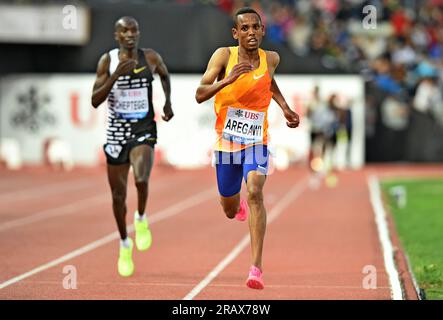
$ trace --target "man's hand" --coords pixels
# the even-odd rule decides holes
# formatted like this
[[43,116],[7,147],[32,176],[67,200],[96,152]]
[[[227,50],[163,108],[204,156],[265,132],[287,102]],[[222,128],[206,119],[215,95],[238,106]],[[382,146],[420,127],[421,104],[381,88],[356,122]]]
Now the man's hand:
[[162,119],[167,122],[171,119],[173,118],[174,114],[172,110],[171,104],[170,102],[166,102],[163,108],[163,112]]
[[287,121],[286,123],[289,128],[294,128],[298,127],[300,122],[298,114],[290,109],[291,108],[286,108],[284,111],[284,115]]
[[115,71],[114,72],[115,75],[118,76],[126,75],[127,74],[134,69],[137,63],[136,60],[132,59],[128,59],[130,60],[120,61]]
[[237,64],[232,68],[232,69],[226,79],[224,80],[230,84],[232,83],[240,77],[240,75],[250,72],[253,68],[251,64],[245,62]]

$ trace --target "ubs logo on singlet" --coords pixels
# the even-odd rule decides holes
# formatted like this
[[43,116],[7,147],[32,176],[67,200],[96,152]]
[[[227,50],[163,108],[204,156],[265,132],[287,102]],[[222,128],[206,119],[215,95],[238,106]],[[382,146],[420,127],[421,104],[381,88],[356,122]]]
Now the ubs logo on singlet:
[[25,129],[33,133],[37,133],[45,126],[53,126],[56,124],[56,120],[55,116],[44,109],[50,102],[50,96],[38,94],[36,87],[30,87],[28,92],[23,94],[18,94],[17,100],[22,109],[13,115],[11,121],[16,126],[21,126]]
[[250,111],[245,111],[244,114],[244,118],[247,119],[253,120],[257,120],[259,119],[259,115],[258,113],[248,112]]
[[142,96],[142,92],[139,90],[130,90],[132,91],[127,90],[123,90],[120,92],[120,96],[125,98],[129,97],[130,98],[135,98],[140,97]]
[[259,118],[259,114],[257,113],[252,112],[244,110],[238,109],[235,112],[235,116],[239,118],[253,120],[258,120]]
[[248,111],[239,109],[238,108],[235,112],[235,116],[238,118],[253,120],[258,120],[259,116],[258,113]]

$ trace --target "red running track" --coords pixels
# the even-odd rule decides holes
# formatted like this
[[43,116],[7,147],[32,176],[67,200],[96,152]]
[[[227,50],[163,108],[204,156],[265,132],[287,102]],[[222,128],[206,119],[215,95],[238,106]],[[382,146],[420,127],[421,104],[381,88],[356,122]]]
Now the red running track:
[[[268,226],[264,251],[264,276],[266,288],[261,291],[249,289],[244,285],[250,262],[249,234],[247,223],[226,219],[219,206],[214,173],[211,168],[186,171],[155,167],[152,175],[148,208],[154,240],[152,248],[144,253],[134,251],[135,273],[131,278],[122,278],[117,274],[116,265],[119,245],[104,168],[96,169],[79,169],[69,172],[50,172],[45,169],[35,169],[16,172],[0,171],[0,254],[2,261],[0,268],[0,299],[184,299],[355,299],[391,299],[391,291],[369,196],[367,177],[368,173],[401,175],[411,171],[406,167],[371,167],[364,170],[339,173],[339,183],[334,189],[323,185],[318,189],[309,188],[309,173],[297,167],[270,175],[265,187],[265,201],[268,213]],[[365,275],[362,271],[369,264],[377,269],[377,289],[366,289],[362,286]],[[65,266],[74,266],[77,274],[77,289],[65,289],[62,284],[66,275],[63,271]],[[135,188],[131,183],[128,196],[128,225],[132,223],[136,200]],[[421,167],[412,171],[417,175],[442,171],[437,167]],[[216,271],[214,278],[207,278],[211,271]]]

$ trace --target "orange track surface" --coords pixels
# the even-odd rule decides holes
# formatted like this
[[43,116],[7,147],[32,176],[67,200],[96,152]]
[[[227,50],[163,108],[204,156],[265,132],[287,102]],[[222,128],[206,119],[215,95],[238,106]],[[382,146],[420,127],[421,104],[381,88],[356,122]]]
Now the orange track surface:
[[[107,183],[105,169],[79,169],[69,172],[51,172],[46,169],[26,169],[18,172],[0,171],[0,286],[10,280],[34,270],[31,276],[15,280],[0,291],[0,299],[184,299],[248,234],[248,224],[225,218],[219,205],[214,173],[212,168],[186,171],[155,167],[151,178],[148,209],[153,235],[153,247],[145,252],[134,251],[135,273],[131,278],[122,278],[117,274],[118,238],[112,239],[102,245],[48,268],[35,269],[117,231],[111,208],[111,199]],[[304,169],[292,168],[284,172],[276,172],[269,176],[265,188],[265,202],[269,216],[279,213],[268,226],[264,251],[264,270],[265,290],[259,291],[249,289],[244,285],[250,262],[249,244],[210,282],[193,299],[390,299],[391,294],[369,196],[366,175],[374,173],[380,176],[423,175],[443,174],[439,166],[422,166],[414,168],[403,166],[385,166],[338,173],[339,183],[334,189],[323,185],[317,190],[310,189],[308,183],[309,173]],[[363,288],[363,268],[368,264],[377,268],[377,289],[369,290]],[[73,265],[77,271],[77,289],[63,289],[63,267]],[[132,223],[136,202],[135,188],[131,177],[128,196],[128,225]],[[288,198],[287,193],[296,189],[295,196]],[[278,205],[286,196],[287,200],[285,206]]]

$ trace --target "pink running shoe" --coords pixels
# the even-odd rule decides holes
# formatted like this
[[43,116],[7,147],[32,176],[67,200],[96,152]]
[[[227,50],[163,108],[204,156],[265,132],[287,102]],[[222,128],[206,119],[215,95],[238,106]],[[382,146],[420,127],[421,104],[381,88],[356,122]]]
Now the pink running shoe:
[[235,218],[239,221],[244,221],[247,219],[248,215],[248,208],[247,203],[244,199],[240,199],[240,208],[238,212],[236,213]]
[[248,278],[246,282],[246,284],[249,288],[254,289],[260,289],[258,290],[264,289],[264,283],[262,277],[262,272],[259,268],[255,266],[251,266],[250,269]]

